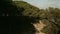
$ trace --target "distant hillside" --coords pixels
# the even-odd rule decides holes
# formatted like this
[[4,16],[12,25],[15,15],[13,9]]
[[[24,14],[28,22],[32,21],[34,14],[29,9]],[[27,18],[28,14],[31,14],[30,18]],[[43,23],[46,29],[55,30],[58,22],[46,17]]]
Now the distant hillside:
[[[27,16],[34,16],[31,14],[35,14],[40,11],[40,9],[26,2],[22,1],[14,1],[13,4],[14,4],[19,8],[24,8],[25,9],[22,13],[22,15]],[[33,12],[35,13],[32,13]]]
[[38,9],[36,10],[40,9],[36,7],[34,6],[33,6],[30,4],[24,1],[14,1],[15,4],[19,7],[24,7],[26,9],[30,9],[28,8],[33,9]]

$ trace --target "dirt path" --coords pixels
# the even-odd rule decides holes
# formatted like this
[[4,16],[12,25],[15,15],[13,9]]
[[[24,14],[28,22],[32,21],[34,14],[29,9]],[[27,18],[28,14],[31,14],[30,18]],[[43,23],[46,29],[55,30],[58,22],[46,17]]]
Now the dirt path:
[[35,33],[38,34],[46,34],[40,31],[47,25],[43,24],[40,20],[39,23],[36,23],[32,25],[35,27],[35,28],[37,32]]

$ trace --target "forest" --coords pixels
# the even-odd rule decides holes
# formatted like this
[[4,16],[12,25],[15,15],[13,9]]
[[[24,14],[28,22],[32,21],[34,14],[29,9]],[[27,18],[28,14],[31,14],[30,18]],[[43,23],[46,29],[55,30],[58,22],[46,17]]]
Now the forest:
[[[6,17],[6,16],[18,16],[11,21],[12,22],[12,21],[15,22],[15,26],[18,24],[20,24],[18,25],[18,29],[19,29],[19,27],[21,27],[21,26],[26,29],[24,30],[31,31],[28,29],[31,28],[31,30],[34,29],[31,25],[30,23],[33,22],[34,20],[42,20],[44,19],[47,20],[52,23],[52,24],[55,25],[56,29],[58,30],[56,34],[59,34],[60,33],[60,9],[59,8],[49,7],[45,9],[39,9],[38,7],[36,7],[28,3],[23,1],[11,1],[11,0],[8,1],[7,0],[2,0],[0,1],[0,16],[5,16]],[[3,21],[3,20],[0,21],[2,25],[3,24],[3,22],[1,22],[1,21]],[[20,22],[22,22],[22,23],[19,23],[19,19],[20,19]],[[27,34],[33,34],[31,32]],[[6,22],[8,20],[9,21],[9,19],[7,18]],[[12,29],[10,32],[13,31],[14,32],[15,30],[13,31]],[[3,27],[0,24],[1,28]],[[10,23],[14,25],[14,23]],[[17,30],[17,34],[19,30]],[[14,28],[17,28],[13,26]],[[15,21],[13,21],[14,19]],[[23,24],[25,25],[23,26]],[[12,27],[11,25],[9,27],[11,26]],[[1,30],[3,32],[3,31]],[[21,31],[23,31],[21,30]],[[20,33],[20,34],[22,34]],[[22,20],[22,21],[21,21]],[[15,22],[16,21],[16,22]],[[23,21],[24,21],[24,22]],[[17,23],[18,22],[18,23]],[[25,22],[25,23],[24,23]],[[5,24],[5,23],[4,23]],[[9,24],[9,23],[8,23]],[[17,24],[16,23],[17,23]],[[22,25],[21,24],[22,24]],[[29,25],[28,24],[29,24]],[[3,26],[4,27],[4,26]],[[30,26],[30,27],[29,27]],[[22,28],[21,29],[22,29]],[[27,29],[26,28],[27,28]],[[34,31],[34,30],[33,30]],[[33,33],[34,34],[34,33]],[[50,33],[49,34],[50,34]]]

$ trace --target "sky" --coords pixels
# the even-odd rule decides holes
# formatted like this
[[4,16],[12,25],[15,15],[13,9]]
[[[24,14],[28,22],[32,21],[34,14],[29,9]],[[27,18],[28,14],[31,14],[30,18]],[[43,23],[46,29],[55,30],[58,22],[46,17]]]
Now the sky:
[[[28,2],[28,3],[41,9],[41,8],[44,9],[49,7],[53,7],[60,8],[60,0],[24,0],[22,1]],[[20,0],[18,0],[18,1],[19,1]]]

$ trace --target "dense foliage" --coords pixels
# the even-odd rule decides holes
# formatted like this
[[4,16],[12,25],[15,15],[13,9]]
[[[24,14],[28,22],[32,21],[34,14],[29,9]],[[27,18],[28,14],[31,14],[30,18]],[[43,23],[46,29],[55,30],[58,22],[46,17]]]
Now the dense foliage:
[[25,2],[21,1],[19,2],[18,2],[15,4],[19,7],[23,7],[25,10],[22,12],[21,12],[23,16],[27,16],[36,18],[37,19],[45,19],[52,23],[54,26],[55,24],[56,29],[59,30],[60,30],[60,9],[58,8],[49,7],[45,9],[40,9],[29,4]]
[[32,17],[38,19],[45,19],[52,23],[56,26],[59,31],[60,29],[60,9],[59,8],[55,8],[51,7],[44,9],[40,9],[34,6],[33,6],[26,2],[20,1],[13,1],[15,2],[9,1],[11,2],[7,1],[0,1],[0,16],[25,16]]

